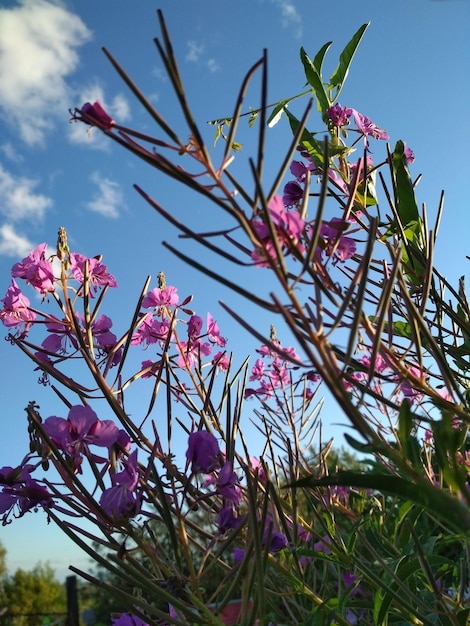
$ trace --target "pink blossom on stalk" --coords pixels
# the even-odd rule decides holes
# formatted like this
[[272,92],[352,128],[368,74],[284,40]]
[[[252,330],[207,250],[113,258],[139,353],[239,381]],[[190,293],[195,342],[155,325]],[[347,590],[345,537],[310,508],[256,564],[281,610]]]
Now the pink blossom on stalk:
[[[282,197],[278,193],[272,199],[268,206],[269,213],[274,226],[280,247],[286,250],[290,250],[293,246],[303,251],[303,247],[299,242],[305,223],[296,210],[286,211]],[[263,221],[256,219],[252,221],[253,230],[262,244],[250,254],[253,260],[258,267],[268,267],[267,257],[276,259],[276,253],[268,225]]]
[[121,613],[123,614],[112,615],[112,626],[149,626],[145,621],[133,614],[129,613]]
[[180,368],[192,367],[197,364],[200,356],[207,356],[211,354],[212,348],[208,342],[203,342],[198,339],[191,339],[188,341],[182,341],[179,343],[180,353],[177,362]]
[[3,310],[0,310],[0,318],[5,326],[10,328],[23,326],[23,333],[27,334],[31,325],[36,319],[36,314],[29,309],[30,305],[29,299],[22,293],[15,280],[12,278],[12,284],[7,290],[5,297],[0,301],[4,303]]
[[148,293],[144,298],[142,304],[143,308],[157,308],[177,305],[179,301],[179,297],[177,293],[177,288],[170,285],[162,289],[160,288],[155,288]]
[[88,279],[91,287],[90,296],[93,297],[93,291],[96,292],[99,287],[106,286],[114,288],[118,286],[115,277],[107,271],[107,267],[100,262],[100,257],[87,258],[86,256],[79,253],[70,253],[70,269],[75,279],[81,284],[83,284],[85,277],[85,265],[88,261]]
[[261,380],[263,378],[265,371],[265,364],[263,360],[261,359],[257,359],[254,366],[253,366],[251,375],[249,379],[251,381],[257,380]]
[[188,440],[188,447],[186,453],[186,458],[192,463],[192,471],[195,473],[203,472],[208,473],[214,470],[218,466],[219,448],[216,437],[210,432],[203,430],[199,430],[190,434]]
[[[104,109],[98,99],[94,104],[88,102],[84,104],[80,110],[80,112],[90,118],[99,126],[106,129],[111,129],[115,122]],[[83,119],[87,123],[91,123],[87,120]]]
[[136,493],[140,475],[137,460],[137,450],[134,450],[126,459],[122,459],[123,470],[119,473],[111,474],[112,487],[104,490],[100,499],[100,506],[104,509],[105,513],[115,520],[129,519],[139,513],[141,505],[141,497],[139,493]]
[[368,117],[363,115],[356,110],[352,108],[352,112],[357,130],[365,137],[371,136],[376,139],[381,140],[385,140],[389,139],[389,135],[385,130],[381,129],[373,122]]
[[[95,412],[88,406],[77,405],[71,407],[67,419],[53,416],[47,418],[43,425],[45,431],[58,448],[70,456],[73,460],[77,471],[79,470],[82,460],[82,455],[90,456],[89,447],[91,445],[108,448],[117,442],[120,436],[118,426],[111,420],[99,420]],[[93,457],[95,461],[103,462],[106,460]]]
[[303,189],[298,182],[294,181],[290,181],[284,186],[283,195],[283,201],[286,206],[293,206],[302,200],[304,193]]
[[170,321],[166,319],[162,320],[158,319],[154,319],[150,313],[144,315],[143,321],[133,335],[131,341],[132,345],[136,345],[143,344],[148,346],[157,342],[166,342],[171,326]]
[[230,364],[230,360],[227,354],[223,352],[219,351],[214,356],[212,360],[212,364],[217,366],[220,370],[225,371],[229,370],[228,369]]
[[33,467],[26,465],[15,468],[7,466],[0,468],[0,486],[2,489],[0,492],[0,515],[2,515],[2,525],[9,523],[8,517],[12,514],[17,518],[21,517],[27,512],[31,510],[36,510],[40,506],[46,510],[54,505],[54,503],[51,495],[46,488],[33,479],[30,474]]
[[196,315],[192,315],[189,320],[187,326],[187,330],[188,336],[191,340],[197,337],[201,334],[202,324],[203,326],[203,321],[201,317]]
[[207,330],[208,338],[211,343],[216,344],[222,348],[226,346],[227,339],[221,336],[219,327],[217,323],[214,319],[212,315],[208,311],[207,316]]
[[54,275],[51,261],[47,259],[45,255],[47,247],[47,243],[41,243],[20,262],[13,265],[11,272],[13,278],[21,278],[25,280],[35,289],[43,295],[54,291]]
[[343,262],[351,258],[356,253],[356,245],[354,239],[342,235],[342,232],[346,230],[350,224],[346,221],[339,218],[333,218],[328,222],[323,222],[319,232],[324,242],[325,246],[324,250],[318,249],[317,254],[321,256],[323,252],[328,256],[333,256],[334,263]]
[[327,112],[328,120],[330,121],[331,125],[339,128],[349,124],[349,119],[353,113],[353,109],[345,107],[343,107],[338,103],[328,109]]

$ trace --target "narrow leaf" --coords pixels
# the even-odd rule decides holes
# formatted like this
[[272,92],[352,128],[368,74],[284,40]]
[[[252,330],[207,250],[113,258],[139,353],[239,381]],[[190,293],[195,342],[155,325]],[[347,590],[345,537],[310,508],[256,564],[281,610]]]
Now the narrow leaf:
[[303,46],[300,51],[301,60],[303,64],[308,84],[312,87],[312,90],[317,99],[318,105],[318,109],[321,113],[325,113],[330,106],[330,102],[324,85],[322,79],[321,73],[306,53]]
[[365,32],[367,29],[370,23],[366,23],[361,26],[346,46],[340,55],[338,66],[330,77],[329,89],[331,90],[333,87],[337,87],[334,99],[337,99],[342,89],[344,83],[347,77],[352,60]]

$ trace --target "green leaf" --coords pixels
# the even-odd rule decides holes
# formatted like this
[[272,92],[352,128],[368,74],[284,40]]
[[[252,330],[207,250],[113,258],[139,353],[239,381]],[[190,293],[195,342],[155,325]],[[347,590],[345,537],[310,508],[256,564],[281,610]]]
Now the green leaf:
[[323,83],[321,72],[321,67],[319,70],[306,53],[303,46],[300,51],[301,60],[303,64],[308,84],[312,87],[312,90],[317,99],[318,109],[321,113],[325,113],[331,105],[327,92]]
[[334,87],[338,87],[333,99],[333,103],[338,98],[348,74],[351,63],[356,51],[365,32],[370,24],[370,23],[363,24],[354,35],[341,53],[338,66],[330,77],[329,88],[330,92]]
[[405,146],[403,141],[399,140],[396,144],[395,149],[392,155],[392,164],[396,188],[396,205],[399,218],[404,229],[406,229],[412,224],[415,231],[415,224],[421,221],[416,200],[414,190],[405,155]]
[[411,501],[431,511],[436,517],[440,517],[444,523],[457,532],[470,533],[470,511],[464,504],[455,497],[430,484],[426,479],[421,479],[413,483],[397,476],[375,472],[361,473],[350,471],[342,471],[335,474],[318,479],[313,476],[308,476],[297,481],[289,486],[296,487],[345,486],[371,489]]

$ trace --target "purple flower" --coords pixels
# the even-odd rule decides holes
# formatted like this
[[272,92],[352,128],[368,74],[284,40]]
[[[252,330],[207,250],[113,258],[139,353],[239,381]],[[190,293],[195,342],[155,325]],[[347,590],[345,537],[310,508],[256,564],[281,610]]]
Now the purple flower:
[[36,314],[29,309],[30,303],[29,299],[23,295],[15,280],[12,278],[12,284],[7,290],[5,297],[0,301],[4,303],[4,308],[0,312],[0,318],[3,324],[9,328],[17,326],[19,327],[23,326],[23,333],[26,335],[31,325],[36,319]]
[[157,308],[177,305],[179,301],[179,297],[177,293],[177,288],[173,286],[167,286],[164,288],[155,288],[146,295],[142,303],[143,308]]
[[123,471],[111,475],[113,486],[103,491],[100,500],[100,505],[107,514],[115,520],[129,519],[139,513],[141,505],[141,499],[140,494],[136,493],[140,475],[137,460],[137,449],[128,458],[122,460]]
[[95,257],[89,258],[79,253],[70,253],[70,260],[71,264],[70,268],[74,277],[79,283],[83,284],[85,277],[85,265],[88,261],[88,279],[91,287],[90,296],[93,297],[93,290],[95,293],[100,286],[117,287],[117,282],[114,276],[107,271],[107,267],[100,262],[100,257]]
[[192,463],[192,472],[197,473],[202,472],[209,473],[215,469],[218,463],[219,449],[217,440],[213,434],[203,430],[191,433],[188,439],[188,448],[186,452],[186,458]]
[[[94,123],[100,127],[107,129],[110,129],[115,123],[115,122],[104,109],[99,101],[95,101],[94,105],[88,102],[84,104],[80,110],[81,113],[88,117],[92,119]],[[85,122],[92,123],[85,119],[84,119]]]
[[209,312],[207,314],[207,330],[208,338],[210,342],[217,345],[222,348],[226,346],[227,340],[226,338],[220,336],[220,330],[217,323]]
[[241,495],[241,491],[238,477],[235,471],[233,471],[232,466],[230,462],[226,462],[218,473],[218,474],[215,480],[216,491],[225,499],[230,501],[236,506],[240,503]]
[[191,340],[197,337],[201,334],[202,324],[203,326],[203,321],[201,317],[196,315],[192,315],[188,321],[187,330],[188,336]]
[[286,536],[278,531],[274,530],[273,523],[272,519],[268,516],[266,519],[264,533],[263,531],[262,546],[264,547],[268,546],[268,551],[272,553],[277,552],[287,547],[288,543]]
[[13,265],[11,272],[13,278],[19,277],[27,281],[34,288],[43,295],[54,291],[54,276],[51,262],[47,260],[45,255],[47,247],[46,242],[39,245],[26,257],[20,262]]
[[77,405],[70,408],[67,419],[53,416],[46,419],[43,425],[45,431],[58,448],[68,454],[74,461],[76,471],[81,465],[82,455],[89,456],[89,444],[108,448],[119,440],[119,429],[112,420],[99,420],[95,412],[88,406]]
[[353,109],[345,107],[343,107],[338,103],[331,107],[327,111],[327,115],[331,125],[339,128],[349,124],[349,119],[353,113]]
[[147,626],[149,625],[140,618],[133,614],[127,613],[123,613],[121,614],[116,614],[112,616],[112,626]]
[[[296,246],[299,250],[304,250],[299,241],[304,228],[305,223],[296,210],[287,211],[281,196],[277,194],[272,199],[268,206],[270,216],[275,228],[279,246],[287,251]],[[276,259],[276,252],[269,228],[265,221],[257,220],[252,220],[252,229],[262,244],[250,254],[253,260],[258,267],[268,267],[267,257]]]
[[302,200],[304,193],[303,189],[298,182],[294,181],[290,181],[284,186],[283,197],[283,201],[286,206],[293,206]]
[[220,511],[217,517],[216,523],[217,523],[218,530],[220,533],[224,533],[229,530],[233,530],[239,527],[243,522],[243,518],[235,514],[234,509],[230,506],[224,506]]
[[349,227],[350,223],[339,218],[333,218],[328,222],[323,223],[320,229],[320,234],[325,244],[325,249],[318,251],[320,255],[324,251],[327,256],[333,256],[335,263],[344,261],[351,258],[356,253],[356,245],[354,239],[342,235],[342,232]]
[[31,510],[36,510],[40,506],[47,510],[54,504],[51,495],[45,487],[41,485],[31,477],[30,472],[31,466],[26,466],[14,468],[6,466],[0,469],[0,485],[3,489],[0,493],[0,513],[3,525],[9,523],[8,517],[11,513],[15,517],[21,517],[27,512]]
[[385,140],[389,139],[389,135],[385,130],[381,129],[373,122],[367,117],[363,115],[354,109],[352,109],[352,112],[357,130],[366,137],[371,136],[376,139],[381,140]]
[[227,371],[230,365],[230,360],[226,353],[219,351],[214,356],[212,360],[212,364],[217,366],[220,370],[225,371]]

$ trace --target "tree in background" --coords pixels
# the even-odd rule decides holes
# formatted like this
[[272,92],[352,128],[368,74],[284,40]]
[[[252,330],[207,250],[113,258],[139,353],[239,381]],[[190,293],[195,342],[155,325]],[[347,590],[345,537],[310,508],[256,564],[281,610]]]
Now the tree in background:
[[[2,626],[31,626],[48,621],[55,624],[63,624],[65,620],[66,606],[66,596],[64,584],[56,579],[54,571],[50,565],[39,563],[32,570],[28,571],[19,568],[11,575],[3,574],[0,589],[0,606],[4,610],[1,620]],[[5,571],[4,560],[5,549],[0,547],[0,571]]]

